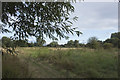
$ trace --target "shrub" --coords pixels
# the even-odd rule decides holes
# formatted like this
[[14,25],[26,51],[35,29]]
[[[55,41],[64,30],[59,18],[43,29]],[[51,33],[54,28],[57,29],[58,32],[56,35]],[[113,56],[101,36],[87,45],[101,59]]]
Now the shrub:
[[109,43],[104,43],[103,47],[105,48],[103,49],[111,49],[113,46],[113,44]]
[[93,49],[99,49],[101,46],[100,41],[95,37],[90,37],[88,40],[87,46]]

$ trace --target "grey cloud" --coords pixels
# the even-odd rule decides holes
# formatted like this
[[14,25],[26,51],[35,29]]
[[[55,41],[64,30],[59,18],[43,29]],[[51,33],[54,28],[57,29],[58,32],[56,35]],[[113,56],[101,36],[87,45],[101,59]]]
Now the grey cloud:
[[100,3],[91,2],[88,2],[84,3],[75,3],[73,4],[75,8],[75,14],[74,12],[72,16],[76,15],[77,16],[79,17],[78,22],[73,25],[75,27],[79,27],[80,30],[87,30],[91,29],[102,30],[106,30],[110,29],[117,30],[117,28],[118,24],[117,26],[118,21],[117,14],[118,16],[117,7],[117,3],[112,3],[108,2]]

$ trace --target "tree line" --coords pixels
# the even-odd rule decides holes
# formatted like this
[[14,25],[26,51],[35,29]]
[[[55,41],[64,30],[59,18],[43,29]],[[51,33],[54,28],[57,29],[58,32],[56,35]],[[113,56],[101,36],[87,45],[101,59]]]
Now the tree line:
[[59,45],[57,41],[54,41],[47,45],[43,45],[47,42],[46,41],[40,38],[38,38],[37,37],[36,42],[32,43],[34,42],[29,42],[26,40],[13,40],[7,37],[2,37],[1,41],[2,39],[2,46],[3,48],[8,47],[14,46],[17,47],[44,47],[42,46],[51,47],[69,47],[67,48],[74,47],[78,48],[81,47],[88,47],[93,49],[97,49],[101,48],[108,49],[115,47],[118,48],[116,47],[120,48],[120,32],[116,32],[118,33],[112,33],[110,38],[105,40],[106,41],[102,41],[98,40],[96,37],[90,37],[88,40],[87,44],[81,43],[79,43],[79,40],[73,40],[75,41],[71,40],[66,43],[67,44]]

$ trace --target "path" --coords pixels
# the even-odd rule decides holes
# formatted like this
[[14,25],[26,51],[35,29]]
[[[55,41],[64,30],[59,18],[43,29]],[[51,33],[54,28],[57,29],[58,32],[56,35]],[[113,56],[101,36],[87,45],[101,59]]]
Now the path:
[[27,61],[28,65],[28,72],[30,77],[33,78],[61,78],[65,76],[58,71],[53,68],[52,65],[44,64],[40,62],[37,62],[27,57],[26,57],[22,54],[20,54],[19,57],[22,62],[23,62]]

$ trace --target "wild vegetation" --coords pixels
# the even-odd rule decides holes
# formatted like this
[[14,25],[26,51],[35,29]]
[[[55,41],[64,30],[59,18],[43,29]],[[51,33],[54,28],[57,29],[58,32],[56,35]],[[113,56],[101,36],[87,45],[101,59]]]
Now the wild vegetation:
[[[89,38],[88,43],[86,44],[79,43],[78,39],[74,41],[72,40],[68,41],[67,44],[61,45],[58,44],[57,40],[62,38],[69,39],[68,33],[69,34],[75,34],[78,36],[83,33],[79,31],[74,27],[72,27],[73,22],[76,21],[78,17],[74,16],[73,18],[70,18],[70,14],[74,12],[74,8],[72,4],[69,2],[36,2],[2,2],[2,33],[12,33],[13,31],[13,36],[7,37],[4,36],[0,41],[2,41],[2,49],[3,73],[2,71],[3,78],[118,78],[117,73],[117,68],[118,58],[117,51],[118,53],[118,48],[120,48],[120,32],[112,34],[110,39],[104,40],[106,41],[101,41],[94,37]],[[54,41],[49,44],[45,46],[44,47],[46,37],[51,39]],[[32,43],[28,42],[29,37],[31,37],[31,36],[36,38],[36,42]],[[18,53],[18,55],[14,54]]]
[[[42,78],[64,78],[103,78],[117,78],[118,72],[117,70],[118,66],[117,67],[118,59],[118,50],[116,49],[107,50],[103,49],[99,50],[95,49],[82,48],[74,49],[70,48],[72,49],[66,48],[68,49],[56,48],[51,48],[47,47],[43,48],[35,47],[20,47],[16,49],[18,50],[20,54],[17,56],[15,56],[12,58],[11,59],[7,58],[7,60],[3,60],[3,61],[7,61],[3,63],[3,77],[17,77],[21,76],[23,74],[24,76],[23,76],[21,77]],[[22,59],[23,59],[23,61],[19,61]],[[28,61],[26,64],[24,63],[27,61]],[[3,59],[5,58],[3,55]],[[11,64],[11,67],[7,67],[10,66]],[[21,75],[21,72],[24,72],[22,73]],[[25,73],[26,73],[25,75],[23,73]],[[22,66],[22,70],[21,68]]]
[[3,38],[2,36],[2,46],[3,48],[8,47],[14,46],[17,47],[47,47],[45,46],[50,47],[68,47],[66,48],[74,47],[78,48],[82,47],[86,47],[94,49],[102,48],[107,49],[114,48],[112,47],[116,48],[120,48],[120,44],[119,46],[120,42],[120,32],[116,32],[118,33],[112,33],[110,38],[105,40],[106,41],[101,41],[99,40],[95,37],[90,37],[88,40],[87,44],[81,43],[79,43],[79,40],[74,40],[76,41],[71,40],[66,43],[68,44],[59,45],[57,41],[54,41],[49,44],[45,45],[43,45],[47,42],[44,40],[42,40],[37,38],[36,41],[36,42],[32,43],[34,42],[29,42],[25,40],[13,40],[9,38],[4,36]]
[[[8,77],[10,78],[17,77],[29,77],[34,78],[38,77],[39,78],[44,78],[46,77],[51,78],[49,77],[56,78],[80,78],[117,78],[118,72],[117,71],[118,65],[117,67],[118,61],[118,50],[117,45],[115,48],[115,45],[111,42],[112,43],[105,42],[108,40],[106,40],[103,42],[99,41],[96,37],[90,37],[87,44],[82,44],[82,46],[79,45],[81,45],[78,40],[72,41],[73,40],[68,41],[68,43],[62,46],[60,46],[57,42],[53,42],[49,44],[45,47],[35,46],[31,47],[23,46],[25,47],[17,46],[16,49],[17,53],[18,51],[18,55],[16,56],[11,56],[7,54],[3,54],[3,76],[4,78]],[[3,43],[3,47],[9,47],[9,45],[13,42],[9,42],[13,40],[8,39],[10,38],[3,37],[2,40],[4,40]],[[25,45],[29,43],[21,43],[21,45]],[[19,41],[14,41],[17,42]],[[20,73],[23,72],[22,74]]]

